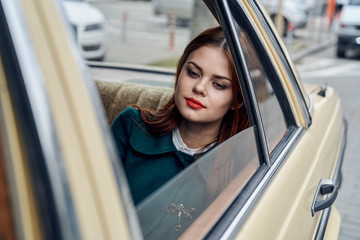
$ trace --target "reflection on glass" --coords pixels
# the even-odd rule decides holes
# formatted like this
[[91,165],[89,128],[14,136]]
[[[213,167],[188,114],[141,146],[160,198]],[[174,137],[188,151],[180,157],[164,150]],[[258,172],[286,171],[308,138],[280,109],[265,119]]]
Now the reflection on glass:
[[137,210],[141,228],[145,239],[176,239],[182,234],[194,236],[200,236],[206,232],[220,217],[259,167],[259,161],[257,155],[254,133],[254,128],[252,127],[241,132],[228,140],[202,157],[145,200],[138,205]]

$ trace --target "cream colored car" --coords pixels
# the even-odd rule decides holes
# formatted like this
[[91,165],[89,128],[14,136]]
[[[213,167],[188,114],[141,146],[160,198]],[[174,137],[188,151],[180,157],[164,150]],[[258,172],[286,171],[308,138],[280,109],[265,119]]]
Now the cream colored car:
[[[198,160],[138,205],[133,204],[124,171],[117,156],[109,129],[112,120],[129,102],[156,107],[171,94],[172,89],[139,85],[125,81],[104,80],[91,75],[72,39],[59,2],[52,0],[0,0],[0,7],[0,199],[0,239],[14,239],[204,239],[337,239],[341,220],[334,203],[341,183],[341,167],[346,139],[346,126],[342,113],[340,100],[334,89],[329,86],[303,85],[289,56],[264,9],[256,0],[223,0],[205,1],[226,33],[244,94],[251,127],[241,132]],[[124,77],[139,73],[144,81],[150,77],[173,76],[173,72],[145,67],[112,65],[111,69]],[[109,67],[105,63],[97,68]]]

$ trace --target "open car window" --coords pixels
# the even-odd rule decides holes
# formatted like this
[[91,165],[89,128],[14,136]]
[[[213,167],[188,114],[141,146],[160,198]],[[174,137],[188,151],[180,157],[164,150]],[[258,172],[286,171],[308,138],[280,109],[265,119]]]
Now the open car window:
[[[272,153],[285,136],[290,126],[289,120],[284,114],[284,108],[288,108],[286,102],[280,105],[281,94],[274,83],[274,74],[264,59],[263,53],[256,49],[253,41],[259,41],[251,36],[251,31],[243,26],[237,4],[233,4],[233,8],[229,13],[234,20],[238,38],[244,50],[245,64],[250,74],[252,88],[254,89],[257,107],[260,111],[262,121],[258,126],[254,124],[250,127],[240,132],[201,157],[146,198],[136,206],[137,215],[143,235],[145,239],[174,239],[181,236],[185,238],[203,238],[226,212],[264,162],[259,147],[259,130],[264,129],[267,147],[266,154]],[[163,14],[145,18],[147,12],[151,10],[151,3],[143,3],[117,2],[104,4],[96,3],[90,4],[104,14],[104,20],[98,19],[104,27],[101,31],[90,27],[95,25],[89,21],[88,26],[84,22],[78,23],[73,19],[72,26],[78,24],[74,33],[82,54],[89,62],[90,70],[98,88],[107,117],[109,125],[122,110],[131,104],[136,104],[156,109],[167,101],[173,90],[175,67],[187,43],[196,35],[206,29],[219,24],[204,4],[200,7],[204,12],[201,21],[207,23],[198,28],[190,27],[178,16]],[[95,51],[91,53],[90,40],[92,31],[100,31],[106,39],[106,55],[93,59]],[[258,179],[253,184],[258,183]]]

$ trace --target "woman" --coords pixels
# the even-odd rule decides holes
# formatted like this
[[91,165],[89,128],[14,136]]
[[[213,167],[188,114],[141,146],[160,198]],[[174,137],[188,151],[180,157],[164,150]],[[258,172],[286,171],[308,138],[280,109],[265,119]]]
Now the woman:
[[136,106],[126,108],[114,121],[111,127],[124,168],[128,179],[134,202],[137,204],[207,151],[249,126],[249,124],[232,58],[223,32],[219,26],[202,32],[189,43],[179,61],[176,73],[175,92],[168,102],[159,111],[152,111]]

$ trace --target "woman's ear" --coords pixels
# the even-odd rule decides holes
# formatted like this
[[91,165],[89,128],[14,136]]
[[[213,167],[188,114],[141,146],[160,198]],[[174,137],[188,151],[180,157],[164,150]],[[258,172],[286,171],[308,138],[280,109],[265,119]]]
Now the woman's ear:
[[[239,109],[244,106],[244,102],[241,102],[240,104],[239,102],[237,108]],[[234,106],[232,105],[230,109],[233,110],[235,110]]]

